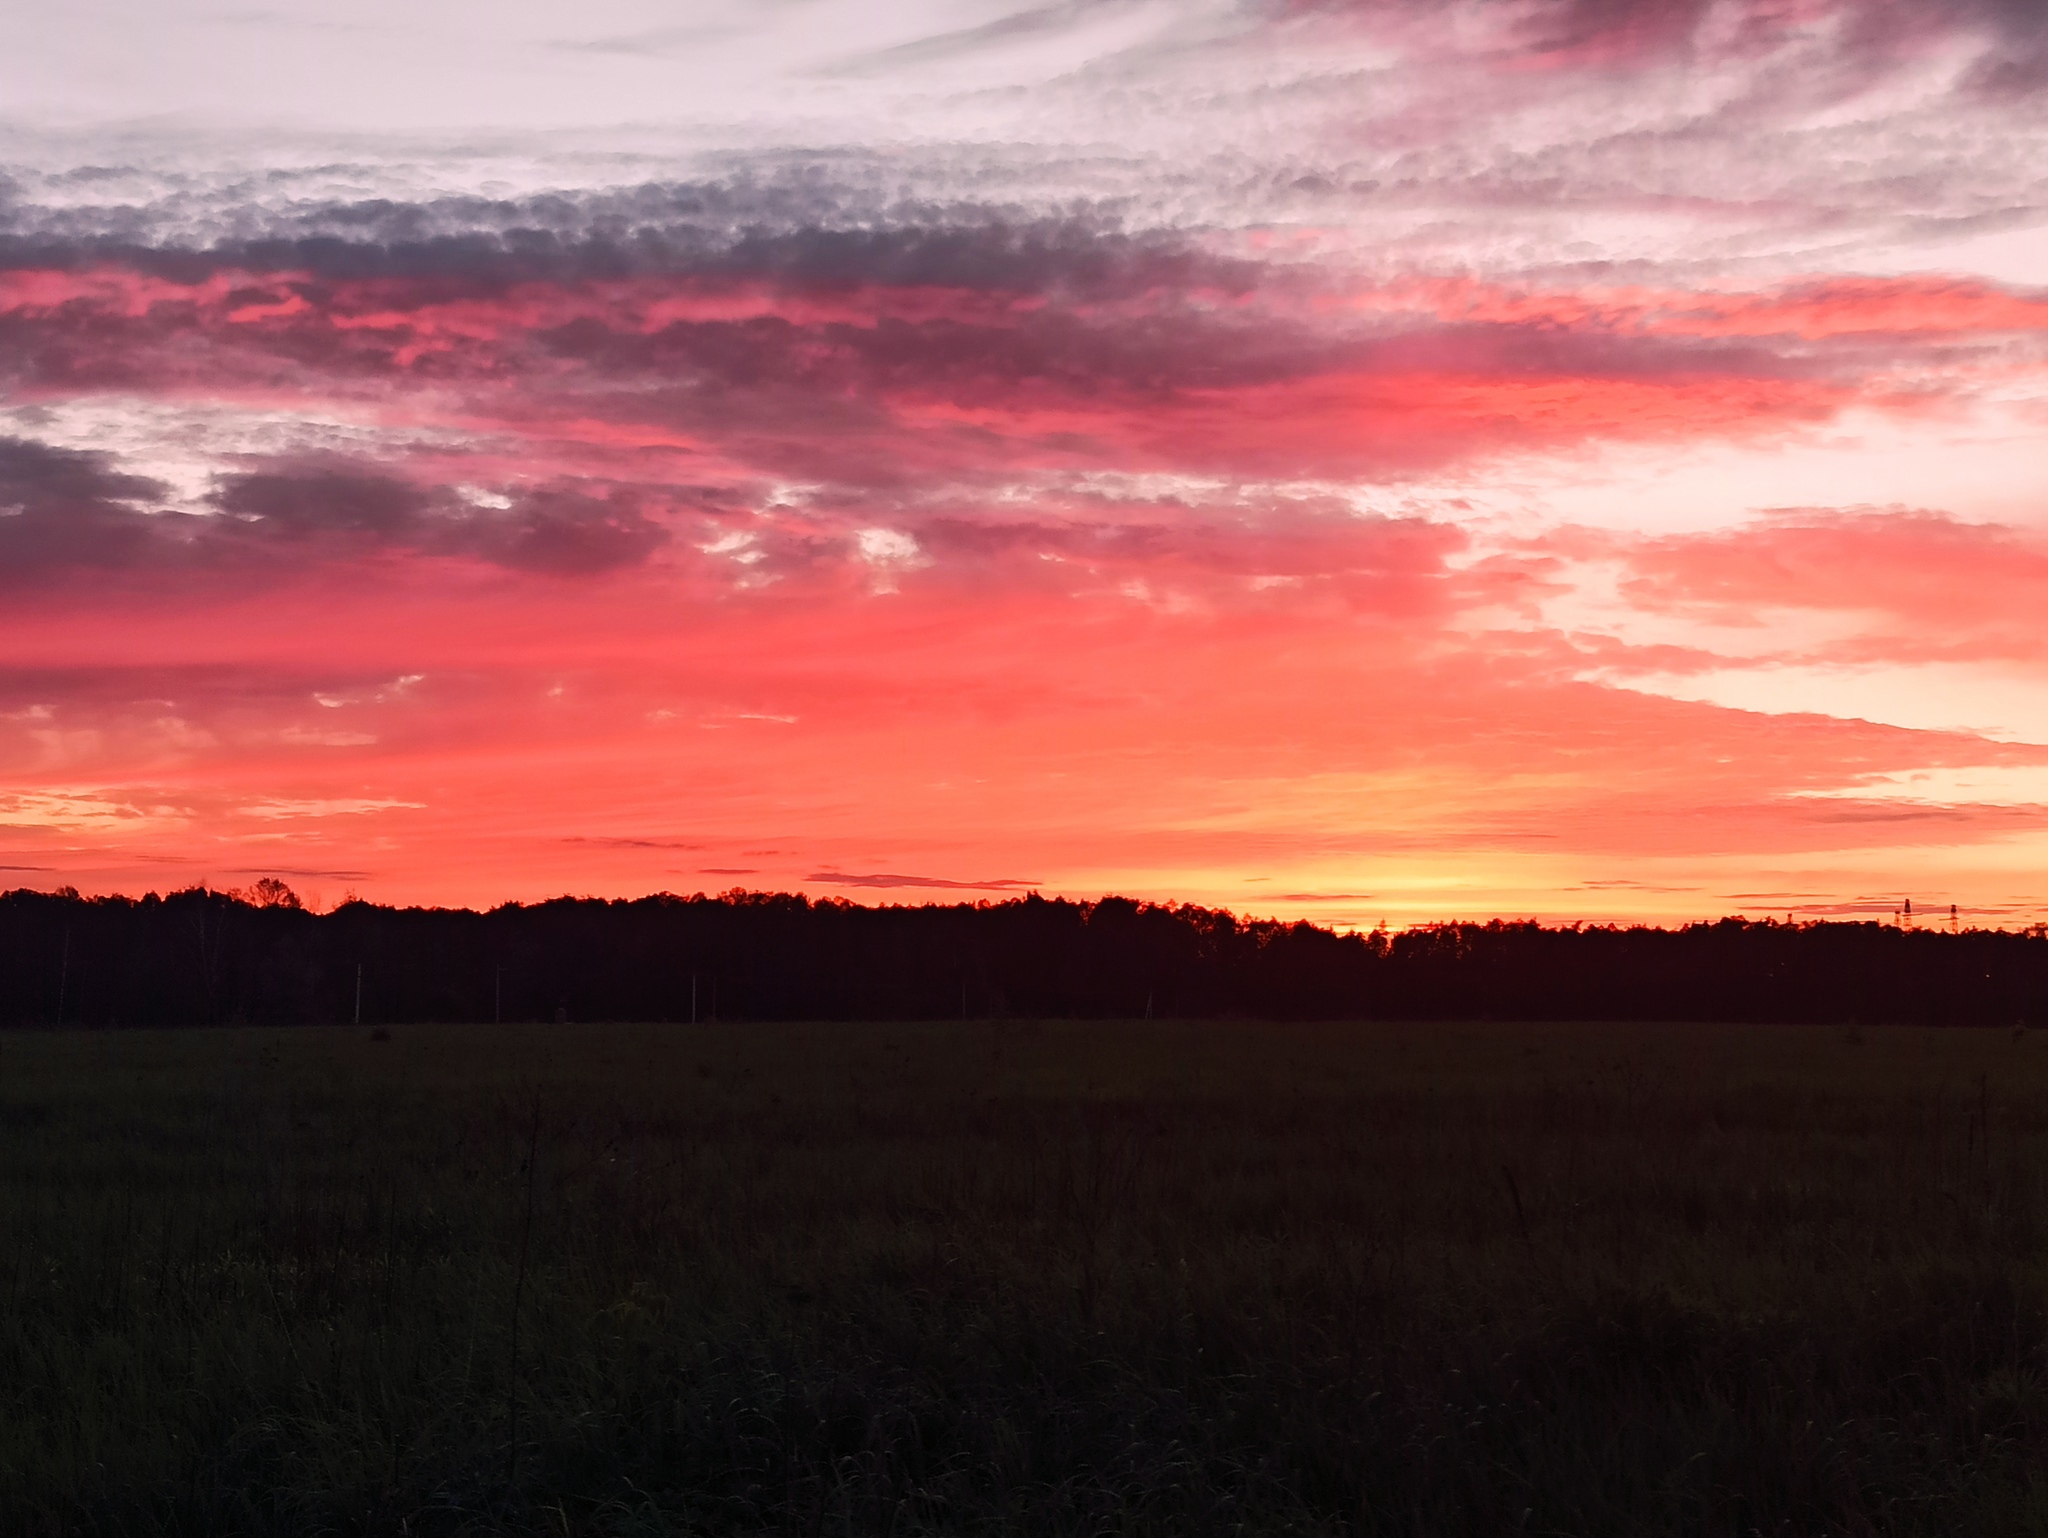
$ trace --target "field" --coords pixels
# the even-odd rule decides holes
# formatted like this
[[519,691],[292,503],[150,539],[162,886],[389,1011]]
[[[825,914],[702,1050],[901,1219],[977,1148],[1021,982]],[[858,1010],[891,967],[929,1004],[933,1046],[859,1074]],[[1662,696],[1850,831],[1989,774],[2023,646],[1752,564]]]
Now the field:
[[2013,1031],[1669,1026],[1004,1023],[902,1025],[451,1027],[0,1034],[0,1524],[11,1534],[1263,1533],[1454,1534],[2048,1533],[2048,1036]]

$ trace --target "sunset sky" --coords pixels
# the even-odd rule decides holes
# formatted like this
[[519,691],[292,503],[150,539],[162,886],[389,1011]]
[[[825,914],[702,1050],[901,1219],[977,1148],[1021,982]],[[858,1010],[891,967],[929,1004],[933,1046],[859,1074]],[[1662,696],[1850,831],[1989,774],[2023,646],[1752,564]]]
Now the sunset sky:
[[1901,901],[2003,926],[2048,920],[2048,10],[2034,0],[1073,0],[1018,9],[1018,0],[348,0],[239,9],[191,0],[81,0],[0,21],[0,885],[136,892],[281,877],[310,899],[446,903],[752,887],[888,902],[1116,892],[1352,926],[1500,915],[1574,919],[1887,914]]

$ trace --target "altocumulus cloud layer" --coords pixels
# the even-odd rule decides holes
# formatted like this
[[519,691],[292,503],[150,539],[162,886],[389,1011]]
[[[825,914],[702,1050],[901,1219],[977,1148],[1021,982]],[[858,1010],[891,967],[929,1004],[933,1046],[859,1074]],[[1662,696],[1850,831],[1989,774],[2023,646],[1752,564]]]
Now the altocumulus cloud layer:
[[1144,892],[1357,922],[1500,911],[1579,915],[1882,909],[1907,894],[2007,923],[2036,917],[2048,772],[2044,344],[2048,336],[2048,23],[2020,3],[1393,3],[845,7],[700,9],[687,26],[620,2],[566,24],[516,7],[450,32],[372,5],[310,23],[138,11],[133,42],[186,65],[141,76],[119,42],[82,47],[52,19],[0,152],[0,862],[85,886],[133,888],[288,869],[303,885],[433,901],[719,885]]

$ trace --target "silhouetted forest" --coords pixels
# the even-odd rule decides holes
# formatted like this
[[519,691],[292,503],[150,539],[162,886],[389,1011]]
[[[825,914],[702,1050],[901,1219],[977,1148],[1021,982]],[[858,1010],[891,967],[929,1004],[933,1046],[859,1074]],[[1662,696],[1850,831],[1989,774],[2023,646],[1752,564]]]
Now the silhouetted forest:
[[1365,935],[1112,897],[1089,903],[1028,897],[993,903],[880,908],[786,894],[661,895],[632,900],[562,899],[490,910],[396,909],[353,901],[325,915],[303,910],[285,887],[268,881],[247,894],[198,889],[138,899],[16,891],[0,896],[0,1023],[101,1025],[642,1019],[648,1021],[987,1017],[1369,1019],[1606,1019],[2014,1024],[2048,1021],[2048,937],[2010,932],[1915,930],[1884,924],[1724,920],[1676,929],[1456,923]]

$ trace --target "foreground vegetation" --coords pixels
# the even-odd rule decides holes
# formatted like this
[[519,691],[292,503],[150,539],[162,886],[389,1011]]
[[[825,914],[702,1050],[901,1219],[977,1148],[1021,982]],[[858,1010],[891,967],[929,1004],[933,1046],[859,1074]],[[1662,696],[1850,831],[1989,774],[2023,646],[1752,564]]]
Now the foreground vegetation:
[[0,1511],[18,1534],[611,1533],[2044,1533],[2048,1511],[2048,1038],[2036,1033],[1823,1027],[961,1024],[332,1028],[0,1034]]

